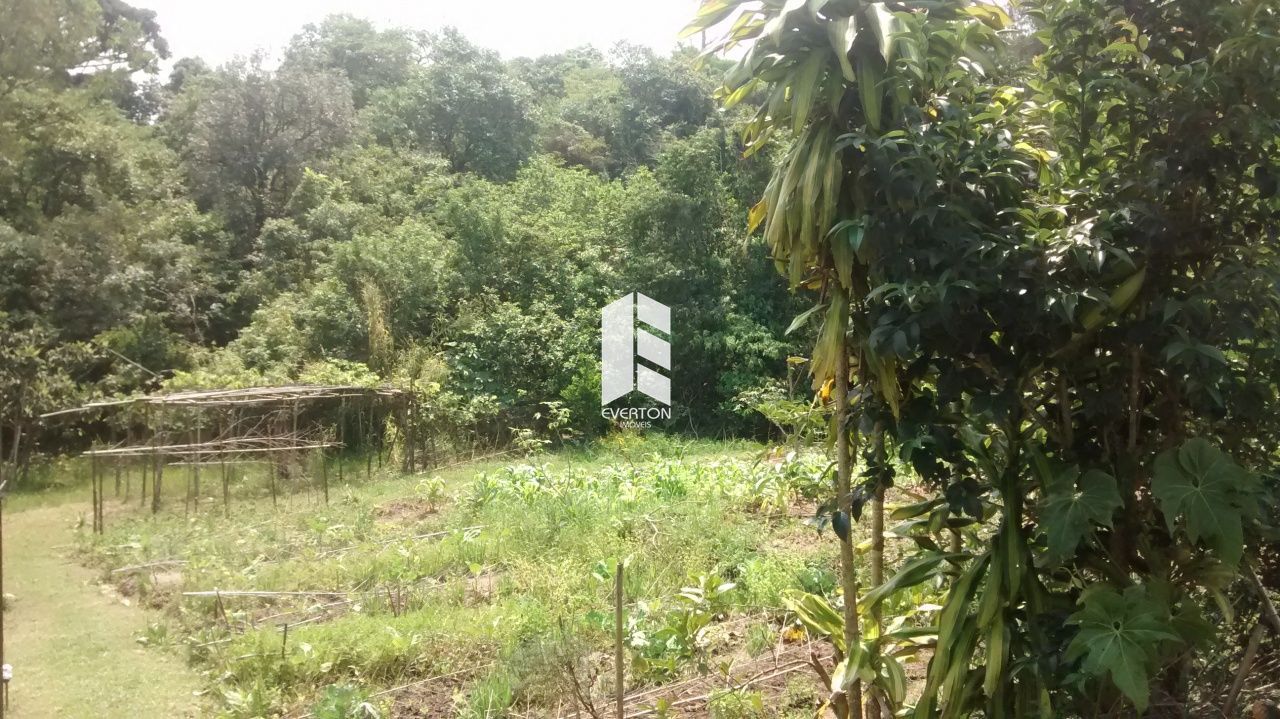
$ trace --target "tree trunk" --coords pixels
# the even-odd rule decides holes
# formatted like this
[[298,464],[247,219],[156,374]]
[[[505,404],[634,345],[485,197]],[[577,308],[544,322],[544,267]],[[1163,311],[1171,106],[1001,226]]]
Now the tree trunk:
[[[884,503],[885,489],[883,483],[878,483],[872,502],[870,587],[879,587],[884,581]],[[865,715],[873,719],[882,715],[881,701],[886,701],[879,691],[868,691]],[[886,460],[884,447],[885,437],[883,426],[878,424],[876,428],[876,459],[878,467],[883,467]],[[875,629],[875,635],[879,636],[882,630],[882,618],[881,609],[878,604],[872,612],[871,620]]]
[[[836,404],[836,441],[837,463],[836,488],[838,506],[852,521],[851,473],[852,469],[851,455],[853,450],[848,431],[849,409],[849,363],[847,350],[842,343],[838,359],[833,397]],[[858,587],[851,532],[849,537],[840,540],[840,549],[842,584],[844,595],[844,635],[847,654],[851,653],[861,640],[860,626],[857,614]],[[848,719],[863,719],[861,683],[855,679],[848,689]]]

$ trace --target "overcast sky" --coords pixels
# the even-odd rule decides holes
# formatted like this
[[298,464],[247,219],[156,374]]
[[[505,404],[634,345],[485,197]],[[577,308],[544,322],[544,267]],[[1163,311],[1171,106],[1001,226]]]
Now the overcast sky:
[[223,0],[214,3],[191,0],[133,0],[132,4],[155,10],[163,35],[169,43],[174,58],[197,55],[215,65],[259,49],[267,50],[276,60],[289,39],[307,23],[317,22],[329,14],[346,13],[369,19],[381,27],[400,26],[431,31],[454,25],[475,43],[499,51],[504,58],[541,55],[587,44],[606,50],[621,39],[663,51],[674,48],[677,34],[693,16],[699,3],[695,0],[374,0]]

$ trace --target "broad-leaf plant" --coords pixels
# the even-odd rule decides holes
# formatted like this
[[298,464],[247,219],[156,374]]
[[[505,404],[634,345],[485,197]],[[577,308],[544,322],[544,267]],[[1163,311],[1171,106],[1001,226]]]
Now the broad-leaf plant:
[[[843,613],[818,597],[798,596],[791,606],[812,632],[831,637],[840,661],[830,672],[831,706],[840,716],[1009,717],[1199,715],[1218,695],[1192,681],[1200,658],[1229,639],[1234,612],[1230,598],[1245,592],[1275,495],[1280,277],[1275,266],[1280,209],[1280,9],[1269,2],[1050,0],[995,5],[959,0],[705,0],[688,31],[720,36],[705,51],[739,58],[724,80],[722,102],[757,107],[742,137],[748,153],[777,144],[782,158],[747,224],[760,232],[791,288],[816,296],[817,338],[809,361],[818,401],[830,410],[836,464],[831,522],[842,545]],[[889,577],[877,577],[885,537],[883,493],[897,481],[929,496],[891,511],[888,535],[909,538],[917,550]],[[885,597],[930,582],[944,588],[941,608],[928,623],[883,622]],[[927,676],[918,702],[906,706],[899,659],[916,651],[921,633],[932,634]],[[860,518],[870,504],[871,587],[859,587],[850,522]]]

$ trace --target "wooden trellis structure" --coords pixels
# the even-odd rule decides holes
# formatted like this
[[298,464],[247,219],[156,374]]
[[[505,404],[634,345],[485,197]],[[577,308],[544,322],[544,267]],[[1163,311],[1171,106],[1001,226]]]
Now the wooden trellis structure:
[[[328,501],[328,452],[351,444],[376,445],[380,463],[383,455],[382,428],[377,423],[389,418],[394,422],[409,463],[414,455],[413,433],[405,431],[412,415],[412,396],[395,388],[334,385],[293,385],[236,389],[186,391],[95,402],[42,415],[44,421],[73,416],[82,421],[94,415],[111,426],[115,441],[95,444],[82,454],[90,459],[94,532],[103,532],[107,475],[114,472],[116,496],[120,496],[122,468],[139,464],[142,472],[140,502],[146,504],[148,477],[152,513],[161,511],[165,468],[181,467],[188,470],[187,504],[194,496],[198,510],[202,470],[211,469],[220,474],[224,512],[230,513],[230,466],[254,462],[268,465],[273,502],[277,496],[277,480],[299,471],[305,457],[318,453],[324,499]],[[366,472],[372,472],[372,455],[366,461]],[[339,481],[344,466],[338,462]],[[348,427],[354,417],[354,430]]]

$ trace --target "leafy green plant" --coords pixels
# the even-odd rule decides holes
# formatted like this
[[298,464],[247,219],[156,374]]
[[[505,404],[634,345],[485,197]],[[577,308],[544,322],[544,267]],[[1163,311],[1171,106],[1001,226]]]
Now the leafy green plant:
[[419,480],[416,488],[419,495],[424,498],[432,509],[437,508],[445,496],[446,484],[442,477],[436,475]]
[[316,719],[381,719],[385,715],[370,700],[369,693],[361,688],[347,684],[328,686],[310,711]]
[[662,679],[673,678],[687,663],[694,662],[701,671],[708,670],[706,634],[712,622],[724,616],[735,585],[707,575],[694,577],[695,583],[683,588],[673,597],[655,606],[644,602],[630,615],[627,642],[637,672],[646,676]]
[[715,693],[708,700],[707,707],[708,715],[714,719],[760,719],[769,715],[766,709],[763,695],[759,691],[737,690],[726,690]]

